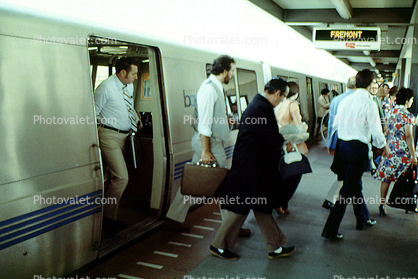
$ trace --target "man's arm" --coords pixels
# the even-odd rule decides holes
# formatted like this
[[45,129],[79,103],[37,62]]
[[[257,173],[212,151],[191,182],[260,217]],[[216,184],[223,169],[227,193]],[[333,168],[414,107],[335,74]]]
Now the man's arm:
[[208,164],[210,163],[211,159],[215,161],[217,161],[211,152],[210,147],[210,138],[204,135],[200,134],[200,136],[202,144],[202,152],[201,159],[202,157],[202,162]]

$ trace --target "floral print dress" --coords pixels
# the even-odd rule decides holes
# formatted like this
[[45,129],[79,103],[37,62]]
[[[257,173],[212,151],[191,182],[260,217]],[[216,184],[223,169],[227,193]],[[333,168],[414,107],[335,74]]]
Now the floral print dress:
[[405,131],[405,126],[414,124],[414,116],[402,105],[396,105],[387,113],[388,128],[387,143],[391,153],[388,155],[381,156],[381,160],[373,177],[379,180],[387,182],[396,181],[408,168],[410,164],[410,159],[411,155],[407,145]]

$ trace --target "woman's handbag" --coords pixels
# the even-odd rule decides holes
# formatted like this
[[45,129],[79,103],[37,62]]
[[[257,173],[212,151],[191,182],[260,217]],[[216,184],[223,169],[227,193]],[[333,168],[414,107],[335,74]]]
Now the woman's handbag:
[[411,165],[405,173],[399,177],[393,188],[391,193],[387,205],[393,207],[403,209],[410,211],[417,212],[417,193],[418,189],[416,175],[416,166]]
[[281,159],[279,163],[279,172],[282,179],[283,180],[296,176],[302,175],[303,174],[312,172],[311,166],[307,157],[299,152],[296,146],[294,144],[295,151],[290,152],[288,153],[284,147],[284,151],[285,155]]
[[224,179],[227,174],[229,170],[225,168],[218,167],[216,163],[206,164],[201,163],[203,162],[199,162],[195,164],[191,163],[186,163],[183,168],[183,171],[181,181],[181,193],[184,195],[188,195],[196,197],[213,197],[216,191]]

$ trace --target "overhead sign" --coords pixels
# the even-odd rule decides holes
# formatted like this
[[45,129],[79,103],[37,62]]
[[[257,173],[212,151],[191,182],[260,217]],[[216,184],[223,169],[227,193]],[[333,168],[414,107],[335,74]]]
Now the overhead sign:
[[314,28],[313,37],[313,42],[315,47],[317,48],[333,50],[380,50],[381,38],[381,32],[380,28],[376,27],[367,27],[363,28]]

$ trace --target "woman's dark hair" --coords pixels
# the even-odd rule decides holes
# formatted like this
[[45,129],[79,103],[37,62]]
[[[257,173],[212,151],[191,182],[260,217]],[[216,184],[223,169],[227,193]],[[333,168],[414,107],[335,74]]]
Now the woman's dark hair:
[[371,84],[374,78],[375,73],[369,70],[365,69],[357,73],[356,78],[356,87],[365,89],[366,88]]
[[231,68],[231,64],[235,62],[233,58],[227,55],[223,55],[215,59],[212,65],[211,72],[212,74],[217,75],[218,75],[224,72],[224,70],[225,70],[229,71]]
[[396,104],[399,105],[405,105],[406,101],[410,100],[415,94],[413,90],[409,88],[401,88],[396,95]]
[[397,94],[398,90],[398,86],[393,86],[388,92],[389,95],[392,96]]
[[122,70],[125,70],[128,74],[131,70],[131,65],[138,65],[138,61],[136,58],[130,57],[121,57],[117,62],[115,66],[116,70],[116,73],[118,73]]
[[331,91],[329,89],[325,88],[321,90],[321,95],[325,95],[329,93]]
[[287,88],[289,85],[287,82],[280,78],[272,78],[265,86],[264,91],[270,93],[268,94],[272,94],[278,90],[282,91],[281,92],[280,95],[284,95],[284,92],[285,94]]
[[299,91],[299,87],[297,83],[295,82],[288,82],[289,89],[289,93],[287,97],[288,98],[289,98],[294,95],[298,93]]

